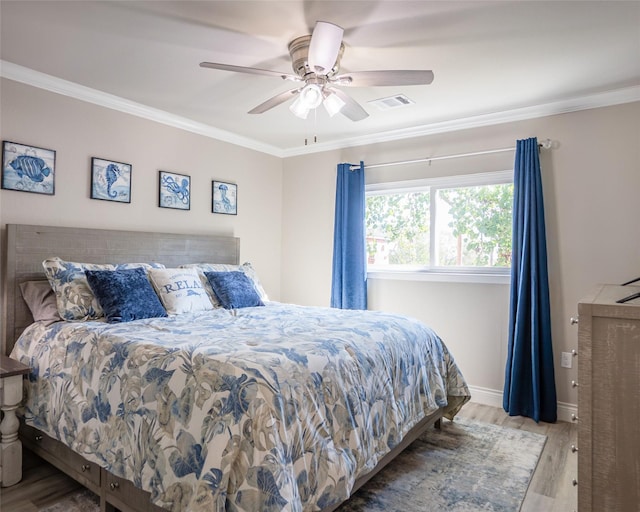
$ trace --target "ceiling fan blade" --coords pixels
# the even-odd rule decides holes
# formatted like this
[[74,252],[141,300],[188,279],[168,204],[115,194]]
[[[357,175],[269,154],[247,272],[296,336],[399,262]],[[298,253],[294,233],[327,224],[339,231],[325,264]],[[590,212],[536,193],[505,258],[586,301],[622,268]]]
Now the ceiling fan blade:
[[339,112],[353,121],[359,121],[368,117],[369,115],[360,104],[343,91],[333,88],[328,89],[339,97],[345,104]]
[[300,93],[301,89],[292,89],[279,94],[267,100],[261,104],[255,107],[247,113],[251,114],[258,114],[263,113],[281,104],[294,97]]
[[328,22],[318,21],[313,31],[308,51],[308,62],[309,68],[319,74],[327,74],[335,65],[341,47],[343,34],[343,29],[337,25]]
[[431,84],[434,78],[434,73],[430,70],[384,70],[382,71],[363,71],[347,73],[333,77],[330,81],[333,85],[358,87],[377,86],[427,85]]
[[201,62],[199,67],[214,69],[237,72],[260,75],[276,77],[286,80],[297,81],[302,81],[302,79],[296,75],[274,71],[257,68],[239,66],[226,64],[206,62]]

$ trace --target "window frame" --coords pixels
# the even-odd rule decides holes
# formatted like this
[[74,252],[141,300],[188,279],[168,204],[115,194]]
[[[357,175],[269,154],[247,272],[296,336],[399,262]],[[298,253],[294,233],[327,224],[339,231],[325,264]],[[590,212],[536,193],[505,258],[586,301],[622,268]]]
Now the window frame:
[[[429,191],[430,195],[430,261],[435,261],[436,241],[435,221],[436,217],[436,194],[438,190],[473,186],[494,185],[510,183],[514,181],[513,170],[487,172],[410,180],[369,184],[365,185],[365,197],[383,194],[392,194]],[[397,265],[378,266],[367,264],[367,277],[375,279],[386,279],[428,281],[485,283],[506,284],[510,283],[511,267],[486,267],[419,266]]]

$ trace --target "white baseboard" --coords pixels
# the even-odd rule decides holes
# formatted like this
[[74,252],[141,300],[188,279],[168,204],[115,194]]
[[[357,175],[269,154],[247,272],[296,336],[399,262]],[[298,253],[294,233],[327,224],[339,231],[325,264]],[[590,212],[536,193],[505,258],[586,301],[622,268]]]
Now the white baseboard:
[[[472,397],[471,398],[471,402],[502,408],[503,406],[503,392],[499,390],[494,390],[486,388],[470,386],[469,387]],[[572,422],[572,414],[577,415],[577,406],[574,404],[559,402],[557,404],[557,412],[558,420],[561,421]]]

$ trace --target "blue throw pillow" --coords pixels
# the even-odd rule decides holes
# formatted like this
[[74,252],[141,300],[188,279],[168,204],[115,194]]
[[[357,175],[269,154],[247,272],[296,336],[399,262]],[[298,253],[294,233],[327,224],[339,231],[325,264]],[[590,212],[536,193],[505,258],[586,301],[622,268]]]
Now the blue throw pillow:
[[229,272],[206,272],[204,273],[216,296],[220,304],[226,309],[234,309],[257,306],[265,306],[251,281],[243,272],[237,271]]
[[140,268],[121,270],[86,270],[85,274],[90,287],[103,310],[108,323],[125,322],[143,318],[166,317],[166,312],[147,277],[145,269]]

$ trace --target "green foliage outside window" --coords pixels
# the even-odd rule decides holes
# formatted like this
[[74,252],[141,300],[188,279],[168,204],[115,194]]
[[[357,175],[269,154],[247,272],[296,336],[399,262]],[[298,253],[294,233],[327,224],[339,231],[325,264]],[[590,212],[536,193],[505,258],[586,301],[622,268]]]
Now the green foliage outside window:
[[[430,189],[413,192],[385,193],[367,196],[366,208],[367,250],[370,264],[385,265],[488,267],[509,267],[511,262],[511,239],[513,183],[502,184]],[[435,219],[431,218],[430,205],[435,200]],[[432,229],[436,246],[431,250],[430,243]]]
[[366,210],[367,250],[370,262],[377,261],[376,255],[381,241],[388,243],[390,248],[388,264],[399,265],[403,264],[424,265],[430,265],[429,239],[430,227],[430,192],[413,192],[409,193],[374,195],[367,198]]

